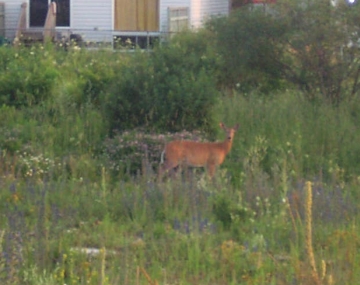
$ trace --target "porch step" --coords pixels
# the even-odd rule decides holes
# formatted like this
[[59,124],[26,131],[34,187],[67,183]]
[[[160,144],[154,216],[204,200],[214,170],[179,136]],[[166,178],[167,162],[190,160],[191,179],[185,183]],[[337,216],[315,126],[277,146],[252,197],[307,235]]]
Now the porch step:
[[28,31],[28,30],[22,32],[21,41],[22,42],[26,45],[29,44],[38,43],[42,43],[43,41],[43,32],[39,31]]

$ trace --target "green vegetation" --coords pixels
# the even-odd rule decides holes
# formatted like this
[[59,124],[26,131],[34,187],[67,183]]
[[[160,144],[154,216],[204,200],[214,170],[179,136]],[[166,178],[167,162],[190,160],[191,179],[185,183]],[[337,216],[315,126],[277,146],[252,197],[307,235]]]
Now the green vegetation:
[[[346,15],[348,36],[353,36],[359,7],[339,7],[339,16],[332,25],[305,26],[310,21],[332,21],[327,15],[333,8],[317,3],[298,7],[295,2],[282,0],[269,15],[257,10],[235,13],[226,19],[212,19],[202,31],[186,32],[155,48],[151,53],[135,52],[92,51],[76,48],[64,50],[54,45],[13,48],[6,45],[0,48],[0,284],[53,285],[76,284],[355,284],[358,280],[360,234],[359,213],[360,189],[359,74],[359,49],[339,50],[344,34],[333,31]],[[239,123],[232,150],[212,181],[208,179],[203,170],[185,170],[177,175],[159,180],[157,176],[160,154],[166,142],[174,138],[222,140],[224,135],[218,127],[219,120],[231,125]],[[325,53],[323,65],[314,49],[321,47]],[[291,20],[298,25],[286,25]]]

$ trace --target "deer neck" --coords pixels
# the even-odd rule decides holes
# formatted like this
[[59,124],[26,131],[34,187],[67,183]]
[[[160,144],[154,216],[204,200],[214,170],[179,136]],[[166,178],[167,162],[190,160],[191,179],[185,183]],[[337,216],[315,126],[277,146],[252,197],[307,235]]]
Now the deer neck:
[[232,144],[232,140],[226,139],[222,142],[222,146],[223,146],[226,153],[226,154],[231,150]]

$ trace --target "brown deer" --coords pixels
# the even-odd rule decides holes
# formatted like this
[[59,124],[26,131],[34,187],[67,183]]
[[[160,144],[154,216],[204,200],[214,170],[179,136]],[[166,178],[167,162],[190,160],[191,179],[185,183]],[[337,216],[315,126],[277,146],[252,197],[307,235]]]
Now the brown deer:
[[161,155],[161,161],[162,165],[160,169],[160,175],[180,165],[183,165],[193,167],[206,167],[208,173],[210,177],[214,176],[217,167],[223,163],[227,154],[228,154],[232,147],[234,135],[240,125],[236,124],[233,128],[228,128],[222,123],[220,123],[220,127],[226,132],[226,139],[222,142],[200,142],[181,140],[172,141],[167,144]]

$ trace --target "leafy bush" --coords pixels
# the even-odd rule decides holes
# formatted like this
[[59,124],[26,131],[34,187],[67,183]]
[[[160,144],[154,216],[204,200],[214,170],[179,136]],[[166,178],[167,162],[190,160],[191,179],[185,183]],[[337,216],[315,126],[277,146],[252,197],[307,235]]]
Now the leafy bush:
[[257,9],[253,10],[242,8],[232,13],[229,17],[215,18],[209,21],[205,27],[212,32],[212,40],[216,47],[217,51],[221,57],[221,62],[218,79],[220,85],[226,88],[235,88],[244,92],[248,92],[254,89],[258,89],[262,92],[268,92],[278,89],[282,86],[281,69],[279,65],[281,58],[280,48],[278,45],[278,41],[282,36],[286,27],[283,26],[271,16]]
[[17,128],[9,128],[1,127],[0,130],[0,153],[3,152],[8,152],[12,154],[16,153],[15,152],[20,150],[23,145],[23,142],[21,136],[21,130]]
[[[122,133],[116,133],[113,137],[105,139],[103,143],[100,156],[106,168],[110,170],[115,175],[124,170],[132,174],[137,173],[140,169],[144,172],[148,171],[157,170],[158,166],[160,162],[161,154],[164,148],[166,142],[175,139],[186,139],[199,140],[200,132],[192,132],[192,133],[184,131],[172,134],[168,133],[163,135],[149,134],[140,129],[137,129],[133,131],[126,131]],[[144,169],[145,166],[148,169]]]
[[212,109],[216,102],[216,98],[218,94],[213,77],[216,59],[207,50],[207,46],[204,37],[199,37],[193,33],[181,35],[179,39],[175,39],[170,43],[156,48],[152,54],[135,53],[130,64],[115,76],[114,81],[109,90],[106,100],[104,112],[110,123],[111,129],[118,129],[122,130],[137,127],[144,127],[155,130],[175,131],[200,129],[213,132],[213,120]]
[[2,63],[0,67],[0,105],[6,105],[18,107],[29,106],[36,104],[38,104],[51,96],[55,81],[59,74],[58,68],[56,62],[53,57],[53,53],[47,49],[34,47],[29,49],[9,49],[3,46],[0,50],[0,62]]
[[71,93],[69,99],[72,99],[76,106],[80,107],[90,103],[99,108],[101,103],[101,98],[106,90],[108,89],[108,85],[113,81],[115,76],[119,71],[123,64],[126,64],[127,55],[124,55],[110,51],[102,50],[95,53],[84,50],[75,50],[67,53],[63,66],[64,70],[64,76],[67,82],[72,82],[73,84],[68,85],[70,93],[75,88],[76,92],[75,96]]
[[84,108],[93,107],[99,111],[101,108],[102,100],[110,82],[113,82],[114,75],[119,73],[119,69],[127,62],[128,55],[124,54],[115,53],[111,51],[101,50],[95,52],[81,49],[72,49],[66,52],[62,51],[57,51],[53,54],[56,58],[57,65],[60,75],[57,79],[53,94],[51,98],[52,108],[51,112],[54,114],[60,113],[61,116],[64,116],[68,109],[75,107],[78,112]]

